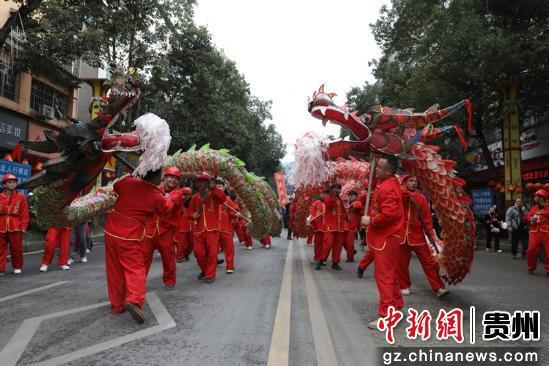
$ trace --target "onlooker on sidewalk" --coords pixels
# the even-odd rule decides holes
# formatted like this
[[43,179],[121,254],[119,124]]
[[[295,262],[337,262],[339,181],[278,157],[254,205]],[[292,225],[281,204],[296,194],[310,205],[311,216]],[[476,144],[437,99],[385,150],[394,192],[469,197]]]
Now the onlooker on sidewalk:
[[528,212],[527,208],[523,204],[522,199],[517,198],[514,205],[509,208],[506,213],[506,223],[507,229],[511,238],[511,251],[514,259],[518,259],[517,255],[518,243],[520,240],[522,245],[521,258],[524,259],[528,244],[528,227],[524,217]]
[[488,214],[486,215],[484,220],[486,229],[486,251],[489,251],[491,248],[492,237],[494,240],[494,250],[498,252],[502,252],[500,249],[500,242],[501,226],[500,221],[497,215],[497,207],[494,203],[490,208]]
[[87,220],[73,227],[75,238],[75,250],[80,257],[82,263],[87,263],[86,251],[87,247],[87,237],[86,233],[87,225]]

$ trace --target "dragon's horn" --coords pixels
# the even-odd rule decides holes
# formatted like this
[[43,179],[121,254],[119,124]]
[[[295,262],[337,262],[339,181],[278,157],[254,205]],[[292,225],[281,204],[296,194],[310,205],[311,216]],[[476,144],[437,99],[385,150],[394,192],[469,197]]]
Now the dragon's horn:
[[325,84],[323,84],[319,87],[318,92],[320,93],[324,93],[324,88]]

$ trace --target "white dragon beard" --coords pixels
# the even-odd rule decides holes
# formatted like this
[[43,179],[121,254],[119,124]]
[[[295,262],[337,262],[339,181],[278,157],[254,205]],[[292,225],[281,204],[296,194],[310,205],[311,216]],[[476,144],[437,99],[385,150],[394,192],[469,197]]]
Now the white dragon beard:
[[294,166],[290,175],[290,182],[298,186],[317,185],[329,180],[333,173],[330,162],[325,160],[324,156],[328,147],[328,141],[322,137],[313,132],[307,132],[304,136],[296,141],[295,146],[295,161]]
[[134,122],[135,130],[140,140],[140,149],[144,150],[140,157],[139,164],[133,173],[134,177],[136,175],[143,177],[149,172],[163,168],[167,161],[167,154],[171,140],[170,130],[166,121],[152,113],[147,113],[137,118]]

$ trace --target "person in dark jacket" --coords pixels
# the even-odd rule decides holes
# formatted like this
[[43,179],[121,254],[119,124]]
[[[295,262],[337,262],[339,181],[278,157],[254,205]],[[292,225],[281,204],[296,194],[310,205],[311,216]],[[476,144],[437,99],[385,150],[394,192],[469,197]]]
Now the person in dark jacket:
[[500,221],[497,215],[497,207],[494,203],[490,208],[488,214],[484,218],[484,222],[486,230],[486,251],[490,251],[491,248],[492,238],[494,242],[494,250],[499,253],[502,252],[500,248],[500,235],[502,230]]

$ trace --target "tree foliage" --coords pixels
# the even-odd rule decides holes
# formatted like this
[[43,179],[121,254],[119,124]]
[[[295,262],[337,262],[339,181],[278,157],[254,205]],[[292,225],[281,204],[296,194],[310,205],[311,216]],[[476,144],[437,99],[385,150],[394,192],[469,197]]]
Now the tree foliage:
[[271,117],[270,102],[260,101],[251,94],[246,80],[239,72],[234,62],[213,46],[210,35],[206,29],[195,25],[193,19],[194,0],[47,0],[39,6],[34,17],[27,18],[25,22],[28,44],[18,61],[19,68],[39,71],[49,65],[53,68],[59,65],[67,66],[76,61],[82,60],[94,66],[100,66],[112,61],[137,68],[143,77],[142,96],[134,114],[150,111],[167,120],[172,130],[172,150],[208,143],[214,148],[227,147],[235,155],[247,162],[248,168],[260,175],[271,176],[285,153],[285,147],[280,136],[272,124],[265,124]]
[[546,64],[549,57],[549,30],[547,26],[549,18],[549,2],[542,0],[526,0],[515,2],[500,0],[392,0],[392,7],[382,6],[380,18],[371,27],[374,37],[382,49],[382,56],[373,62],[377,83],[349,91],[349,99],[360,108],[365,108],[364,102],[370,103],[373,99],[389,106],[408,107],[424,110],[435,102],[445,106],[466,98],[472,99],[474,110],[474,125],[478,141],[490,163],[493,166],[487,147],[487,141],[496,139],[496,127],[500,126],[505,108],[503,104],[503,86],[512,79],[520,82],[519,101],[523,118],[546,110],[549,103],[549,69]]

